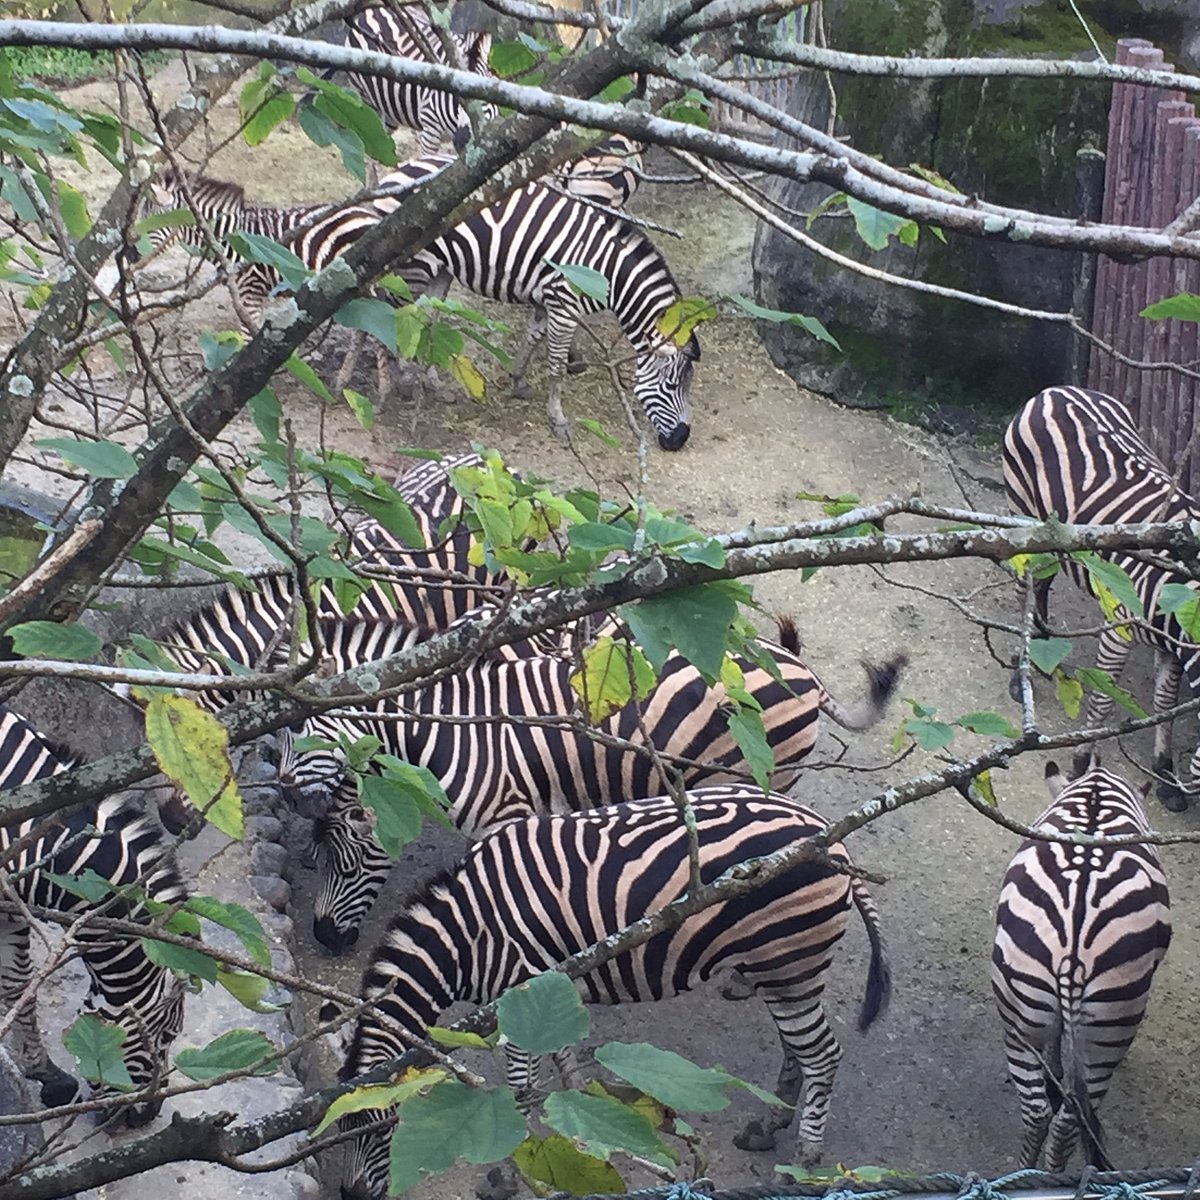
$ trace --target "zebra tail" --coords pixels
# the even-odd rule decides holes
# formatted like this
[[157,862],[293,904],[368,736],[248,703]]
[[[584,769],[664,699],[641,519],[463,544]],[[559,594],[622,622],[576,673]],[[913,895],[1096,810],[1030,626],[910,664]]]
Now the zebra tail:
[[854,902],[864,923],[871,947],[871,955],[864,997],[858,1020],[858,1030],[865,1031],[886,1012],[891,997],[892,981],[888,951],[879,921],[878,912],[864,882],[852,876],[850,882]]
[[[1063,1022],[1062,1051],[1063,1078],[1062,1083],[1063,1103],[1074,1103],[1085,1162],[1101,1170],[1112,1170],[1113,1166],[1106,1149],[1103,1126],[1093,1104],[1087,1087],[1086,1066],[1080,1055],[1076,1035],[1079,1019],[1077,999],[1068,990],[1066,994],[1060,994],[1060,1007]],[[1060,975],[1060,987],[1064,981]]]

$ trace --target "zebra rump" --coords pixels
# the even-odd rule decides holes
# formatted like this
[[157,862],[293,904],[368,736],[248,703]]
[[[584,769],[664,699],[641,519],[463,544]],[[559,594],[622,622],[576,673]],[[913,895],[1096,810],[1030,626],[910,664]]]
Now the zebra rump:
[[[1108,847],[1030,839],[1018,850],[1006,873],[1000,897],[992,962],[992,985],[1003,1027],[1009,1071],[1020,1098],[1023,1129],[1021,1167],[1034,1168],[1045,1146],[1047,1171],[1063,1172],[1081,1135],[1086,1161],[1105,1170],[1111,1168],[1096,1110],[1145,1013],[1152,977],[1169,944],[1171,934],[1167,886],[1155,848],[1145,843]],[[1033,824],[1038,830],[1111,837],[1149,833],[1149,825],[1137,794],[1122,778],[1097,766],[1068,785],[1053,762],[1047,766],[1047,783],[1054,801]]]
[[[159,829],[128,796],[115,796],[84,806],[62,817],[41,818],[0,826],[0,859],[7,882],[25,905],[79,915],[96,906],[51,876],[70,878],[91,870],[116,888],[137,888],[156,903],[171,904],[184,900],[187,894]],[[182,1028],[184,988],[171,971],[149,960],[140,938],[84,927],[76,934],[82,959],[91,981],[83,1008],[125,1031],[122,1055],[135,1090],[147,1089],[164,1078],[169,1047]],[[16,1059],[28,1076],[42,1083],[42,1101],[51,1106],[68,1103],[77,1093],[76,1081],[52,1062],[42,1041],[34,997],[21,1001],[33,978],[29,923],[16,913],[0,915],[0,1012],[22,1005],[12,1027]],[[8,708],[0,706],[0,792],[68,770],[72,760],[39,733],[32,724]],[[127,1106],[123,1117],[130,1126],[143,1125],[158,1113],[162,1101],[153,1099]],[[146,914],[138,902],[104,898],[105,915],[142,921]]]
[[[653,795],[664,787],[657,759],[670,763],[686,786],[735,780],[750,772],[742,750],[729,731],[723,688],[710,688],[701,673],[680,654],[669,656],[657,683],[642,703],[629,703],[597,725],[598,739],[568,722],[578,702],[570,681],[574,665],[564,658],[536,655],[507,661],[479,660],[456,674],[369,709],[311,718],[305,732],[336,742],[341,737],[376,736],[388,754],[430,770],[451,800],[450,818],[461,830],[476,836],[507,820],[537,813],[580,810]],[[313,925],[315,938],[336,954],[351,948],[392,867],[392,860],[375,837],[375,813],[358,805],[356,784],[337,751],[314,749],[299,754],[285,737],[281,747],[280,778],[285,798],[306,814],[325,811],[313,825],[313,853],[318,869]],[[906,659],[901,655],[881,667],[867,667],[872,690],[863,702],[851,708],[840,704],[801,659],[794,626],[786,619],[780,622],[781,645],[761,642],[775,660],[780,676],[749,660],[737,659],[745,689],[760,706],[766,740],[775,757],[775,782],[790,785],[815,742],[820,712],[849,729],[864,729],[880,719]],[[330,647],[338,669],[350,663]]]
[[[421,1037],[455,999],[481,1004],[681,897],[689,886],[689,838],[679,808],[671,797],[658,797],[581,813],[533,817],[503,825],[471,849],[458,866],[431,881],[395,915],[364,976],[362,996],[373,1003],[360,1015],[341,1072],[347,1081],[399,1056],[407,1045],[405,1034]],[[775,1094],[798,1109],[798,1161],[811,1164],[820,1157],[834,1078],[842,1052],[821,1005],[825,975],[854,903],[864,921],[872,951],[859,1027],[866,1029],[887,1007],[891,984],[887,952],[874,905],[864,884],[825,862],[800,861],[754,891],[719,902],[599,967],[577,982],[585,1001],[606,1003],[656,1000],[685,992],[720,968],[737,968],[765,1002],[777,1027],[785,1055]],[[789,798],[750,786],[695,788],[690,793],[704,884],[749,858],[779,854],[827,830],[821,815]],[[379,1131],[362,1133],[349,1144],[342,1186],[343,1200],[375,1200],[385,1194],[388,1174],[388,1135]],[[775,1107],[740,1140],[753,1148],[766,1148],[793,1117]],[[342,1129],[358,1129],[383,1115],[377,1111],[346,1119]],[[846,848],[835,842],[826,850],[833,864],[849,864]]]
[[[1171,474],[1141,438],[1125,405],[1108,395],[1071,386],[1046,389],[1029,400],[1008,426],[1004,441],[1004,474],[1011,503],[1017,512],[1043,519],[1053,514],[1061,521],[1088,524],[1200,519],[1200,507],[1174,484]],[[1200,696],[1200,649],[1172,613],[1161,612],[1158,604],[1164,585],[1175,582],[1196,590],[1196,583],[1164,566],[1117,551],[1097,554],[1129,574],[1144,613],[1126,615],[1135,639],[1155,649],[1154,708],[1160,713],[1176,705],[1180,679],[1185,676],[1194,694]],[[1171,723],[1163,722],[1156,727],[1154,766],[1160,799],[1169,810],[1180,811],[1188,804],[1174,766]],[[1131,646],[1115,628],[1101,633],[1095,666],[1117,678]],[[1105,723],[1112,709],[1112,698],[1094,689],[1089,694],[1083,722],[1092,727]],[[1091,581],[1081,562],[1067,555],[1062,564],[1080,589],[1091,592]],[[1187,792],[1200,792],[1200,747],[1192,757]],[[1077,775],[1087,769],[1091,751],[1085,746],[1076,756],[1072,767]]]

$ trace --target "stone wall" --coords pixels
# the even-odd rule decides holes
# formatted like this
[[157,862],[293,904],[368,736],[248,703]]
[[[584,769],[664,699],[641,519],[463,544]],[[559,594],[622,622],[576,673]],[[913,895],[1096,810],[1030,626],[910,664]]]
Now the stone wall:
[[[1011,409],[1042,386],[1075,378],[1077,350],[1069,333],[1057,327],[871,281],[832,265],[775,231],[760,225],[753,253],[758,300],[766,306],[819,317],[841,343],[843,354],[819,346],[793,325],[763,327],[773,359],[802,384],[846,402],[891,403],[909,400]],[[1016,80],[915,81],[836,77],[837,129],[860,151],[880,155],[894,165],[920,164],[990,201],[1064,215],[1080,215],[1096,203],[1109,93],[1107,85]],[[825,0],[831,46],[858,52],[912,54],[1093,55],[1085,34],[1067,3],[1022,3],[1017,0]],[[1029,308],[1064,311],[1070,308],[1091,264],[1083,256],[1023,246],[993,244],[922,230],[918,245],[870,253],[846,219],[820,219],[811,232],[832,248],[896,275],[981,293]],[[1188,66],[1184,42],[1200,43],[1200,1],[1114,0],[1086,6],[1087,15],[1107,53],[1119,35],[1151,36]],[[794,115],[823,129],[829,118],[829,93],[823,79],[801,80],[791,107]],[[829,193],[827,188],[779,181],[774,194],[792,210],[810,211]]]

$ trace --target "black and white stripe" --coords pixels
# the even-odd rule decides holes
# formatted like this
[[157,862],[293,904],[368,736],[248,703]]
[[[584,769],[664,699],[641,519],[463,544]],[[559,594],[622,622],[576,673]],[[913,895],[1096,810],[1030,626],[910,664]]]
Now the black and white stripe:
[[643,170],[644,147],[626,135],[615,133],[607,136],[582,155],[551,174],[548,178],[575,197],[616,210],[625,208],[638,188]]
[[[336,742],[339,736],[378,738],[388,754],[431,771],[451,800],[450,819],[468,835],[477,836],[508,820],[536,813],[571,811],[654,795],[665,786],[654,755],[626,749],[626,745],[653,747],[687,785],[735,779],[749,771],[741,750],[729,731],[723,691],[710,688],[692,663],[676,653],[668,658],[656,686],[640,704],[629,703],[598,724],[596,739],[569,720],[578,705],[570,680],[574,665],[559,656],[477,661],[454,675],[357,712],[311,718],[304,732]],[[314,824],[314,846],[319,872],[314,914],[314,936],[330,949],[341,952],[356,943],[360,925],[390,872],[392,862],[374,837],[373,815],[358,806],[354,782],[337,751],[316,749],[297,754],[289,737],[282,739],[280,777],[286,795],[301,812],[325,814]],[[747,693],[760,705],[767,742],[775,757],[777,783],[790,783],[815,742],[821,711],[846,728],[864,729],[880,718],[904,661],[900,656],[882,667],[868,667],[871,695],[851,711],[839,703],[801,659],[793,625],[781,623],[784,644],[762,643],[778,664],[779,677],[748,660],[738,660]],[[342,665],[335,646],[330,646],[336,666]]]
[[[1106,395],[1070,386],[1043,390],[1026,403],[1007,428],[1004,443],[1004,472],[1011,504],[1021,513],[1044,519],[1053,513],[1066,523],[1108,523],[1200,519],[1200,508],[1173,484],[1170,473],[1140,437],[1124,404]],[[1126,553],[1114,552],[1101,555],[1126,570],[1142,604],[1145,620],[1128,624],[1134,638],[1156,650],[1155,709],[1162,712],[1176,704],[1180,677],[1185,676],[1194,693],[1200,696],[1200,651],[1173,616],[1157,610],[1162,588],[1169,583],[1189,583],[1186,577]],[[1167,808],[1177,811],[1187,807],[1174,768],[1169,722],[1156,729],[1154,769],[1160,780],[1158,794]],[[1113,629],[1101,634],[1096,665],[1117,678],[1131,645]],[[1112,699],[1094,690],[1089,696],[1084,719],[1089,726],[1102,724],[1112,710]],[[1063,562],[1072,579],[1085,591],[1091,591],[1089,576],[1078,562],[1068,557]],[[1187,791],[1200,791],[1200,748],[1191,761]],[[1076,772],[1086,767],[1088,753],[1085,749],[1076,759]]]
[[357,238],[378,223],[378,212],[369,206],[326,203],[281,207],[248,201],[240,184],[199,175],[187,176],[170,169],[163,171],[151,184],[152,211],[191,210],[195,224],[151,231],[148,238],[155,251],[179,240],[211,256],[213,239],[221,246],[227,258],[236,262],[235,289],[239,301],[252,323],[260,321],[268,297],[283,282],[277,270],[265,264],[239,261],[225,240],[234,231],[267,237],[287,247],[310,270],[319,271],[348,250]]
[[[72,877],[91,870],[118,888],[137,887],[153,900],[167,905],[186,899],[186,892],[158,828],[127,797],[110,797],[67,815],[0,826],[0,860],[4,894],[16,896],[26,905],[82,914],[94,905],[49,878],[53,875]],[[84,1009],[122,1028],[127,1036],[121,1050],[133,1084],[140,1090],[164,1078],[168,1049],[183,1025],[184,985],[170,971],[150,961],[139,938],[83,928],[77,933],[81,956],[92,981]],[[24,718],[0,706],[0,792],[62,772],[73,764]],[[75,1080],[52,1063],[42,1042],[35,1002],[22,1007],[12,1027],[18,1059],[27,1075],[42,1082],[42,1101],[52,1105],[70,1102],[76,1091]],[[0,1011],[10,1011],[32,979],[29,924],[20,915],[0,913]],[[140,1125],[156,1116],[162,1102],[152,1100],[129,1107],[124,1117],[130,1125]],[[106,915],[138,919],[145,914],[138,904],[120,900],[105,907]]]
[[[453,142],[464,130],[469,136],[470,124],[466,108],[457,95],[420,84],[350,72],[347,77],[367,105],[376,111],[387,128],[402,126],[415,130],[422,153],[436,153],[444,142]],[[423,6],[413,3],[400,3],[392,7],[372,5],[345,21],[344,45],[350,48],[381,53],[442,66],[453,65]],[[484,31],[463,36],[447,30],[445,35],[454,40],[465,70],[482,75],[493,75],[488,64],[492,36]],[[484,117],[494,117],[497,111],[494,105],[481,101]]]
[[[1008,868],[1000,898],[992,968],[993,988],[1003,1026],[1009,1070],[1021,1100],[1023,1130],[1022,1167],[1035,1167],[1045,1144],[1047,1170],[1063,1172],[1081,1134],[1087,1162],[1110,1168],[1096,1108],[1106,1093],[1112,1073],[1127,1052],[1145,1012],[1152,978],[1170,942],[1168,888],[1153,845],[1127,845],[1109,849],[1031,839],[1022,846]],[[1112,836],[1145,834],[1150,828],[1138,796],[1121,777],[1096,767],[1068,785],[1052,763],[1046,772],[1053,802],[1034,824],[1036,828],[1061,833]]]
[[[531,305],[534,309],[524,346],[513,361],[514,392],[523,391],[525,369],[535,344],[548,333],[550,386],[547,411],[553,431],[564,438],[570,430],[562,409],[562,391],[572,337],[583,315],[610,308],[636,351],[634,390],[664,449],[681,449],[690,434],[688,396],[694,364],[701,352],[694,333],[680,346],[658,326],[681,293],[664,259],[645,235],[617,215],[535,182],[463,221],[397,269],[416,292],[445,287],[452,280],[477,293],[501,301]],[[402,194],[443,169],[452,159],[433,155],[411,161],[381,179],[379,188]],[[607,282],[607,303],[576,293],[553,263],[586,267],[598,272]],[[399,202],[395,194],[371,201],[382,212],[392,212]]]
[[[360,1016],[341,1074],[348,1080],[399,1055],[406,1047],[399,1030],[419,1037],[455,999],[482,1004],[684,894],[689,878],[688,835],[674,799],[659,797],[582,813],[529,818],[507,824],[473,847],[457,867],[427,883],[393,920],[364,977],[363,997],[375,1003]],[[585,1001],[612,1003],[653,1000],[686,991],[719,968],[737,968],[769,1007],[783,1045],[784,1059],[775,1093],[799,1108],[798,1161],[811,1164],[820,1156],[835,1074],[842,1052],[820,1004],[826,973],[854,902],[865,923],[872,955],[858,1028],[865,1029],[884,1011],[891,990],[888,958],[876,911],[864,884],[828,866],[805,862],[748,894],[704,910],[578,981]],[[748,858],[777,853],[827,828],[820,815],[786,797],[747,786],[692,790],[702,876],[706,883]],[[383,1133],[362,1134],[349,1145],[342,1187],[342,1200],[375,1200],[386,1193],[388,1139]],[[775,1109],[738,1140],[749,1148],[766,1148],[792,1120]],[[849,862],[845,848],[835,842],[828,850],[834,862]],[[376,1112],[347,1120],[343,1128],[361,1128]]]

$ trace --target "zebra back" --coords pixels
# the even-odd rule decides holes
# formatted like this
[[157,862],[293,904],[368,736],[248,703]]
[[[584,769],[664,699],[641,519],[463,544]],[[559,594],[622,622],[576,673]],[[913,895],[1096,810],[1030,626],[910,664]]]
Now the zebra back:
[[644,146],[625,134],[610,134],[587,151],[552,174],[549,178],[573,196],[614,209],[625,209],[637,189],[643,169]]
[[[1150,981],[1170,942],[1169,899],[1157,850],[1151,845],[1094,846],[1029,839],[1019,848],[1005,875],[1000,897],[992,966],[993,988],[1005,1032],[1010,1071],[1022,1100],[1025,1127],[1024,1166],[1035,1165],[1049,1128],[1048,1169],[1063,1171],[1078,1132],[1082,1133],[1089,1162],[1106,1164],[1102,1131],[1095,1111],[1145,1012]],[[1150,828],[1139,797],[1124,779],[1097,766],[1067,785],[1052,763],[1047,772],[1054,800],[1033,824],[1035,829],[1070,835],[1115,836],[1147,834]],[[1051,1122],[1046,1093],[1066,1098]]]
[[[404,1032],[420,1036],[455,998],[480,1004],[681,897],[689,890],[689,835],[678,806],[671,797],[658,797],[583,813],[542,816],[508,823],[474,846],[455,868],[430,881],[396,915],[364,974],[362,997],[375,1002],[359,1018],[341,1073],[346,1080],[398,1055],[405,1047]],[[724,900],[601,966],[577,982],[585,1000],[609,1003],[654,1000],[686,991],[721,967],[736,967],[768,1003],[788,1054],[797,1056],[830,1086],[839,1051],[819,1004],[822,979],[847,923],[852,894],[850,879],[836,868],[850,861],[843,845],[833,843],[826,862],[802,862],[748,894]],[[746,859],[780,853],[827,828],[821,815],[787,797],[744,786],[694,789],[690,794],[702,880],[707,884]],[[386,1138],[378,1134],[361,1136],[348,1154],[345,1182],[373,1195],[386,1179]],[[800,1123],[819,1145],[829,1087],[806,1094]],[[872,933],[872,966],[876,982],[886,987],[886,952],[872,905],[859,908]],[[871,996],[872,1014],[882,1010],[885,996]]]

